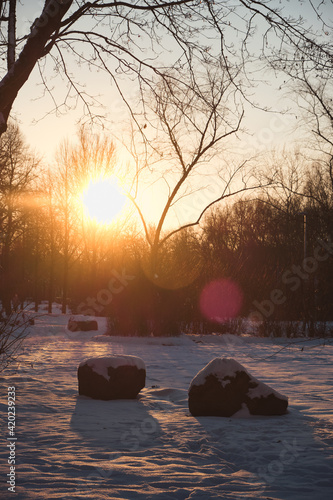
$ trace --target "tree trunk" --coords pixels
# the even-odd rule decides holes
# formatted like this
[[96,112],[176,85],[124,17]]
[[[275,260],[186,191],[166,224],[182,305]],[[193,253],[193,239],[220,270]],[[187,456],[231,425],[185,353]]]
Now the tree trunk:
[[39,249],[39,239],[37,234],[36,245],[36,247],[34,263],[34,280],[33,284],[34,288],[34,300],[35,304],[34,308],[35,312],[38,312],[38,309],[40,301],[39,280],[39,262],[40,258]]
[[48,313],[51,314],[52,312],[52,306],[54,299],[54,253],[53,249],[51,250],[50,263],[49,281],[48,294]]
[[38,256],[37,254],[35,258],[34,269],[34,303],[35,303],[34,307],[34,311],[37,312],[38,312],[39,300],[39,292],[38,273],[39,269],[38,260]]
[[50,259],[49,276],[48,299],[48,313],[51,314],[52,312],[52,306],[54,299],[54,281],[55,275],[54,277],[55,267],[55,245],[54,222],[54,212],[52,200],[52,187],[51,178],[49,178],[50,183],[48,195],[49,195],[48,203],[48,207],[50,228]]
[[[31,32],[23,49],[18,58],[11,67],[0,83],[0,136],[6,131],[8,118],[15,100],[19,91],[28,79],[38,60],[45,56],[52,48],[51,36],[59,27],[62,19],[72,4],[74,0],[46,0],[42,14],[35,22],[32,27]],[[8,57],[11,62],[13,55],[12,41],[8,47]],[[9,38],[13,32],[9,30]]]
[[68,251],[64,256],[64,263],[63,282],[63,286],[62,305],[62,314],[66,314],[67,312],[67,306],[68,286],[68,267],[69,269],[68,262]]
[[8,43],[7,58],[7,62],[8,72],[14,66],[16,57],[16,0],[10,0],[9,12],[8,27]]
[[9,262],[9,252],[5,245],[3,250],[2,259],[2,307],[8,317],[11,313],[11,285],[10,281]]
[[3,284],[2,293],[2,305],[8,317],[11,313],[11,299],[13,292],[12,278],[10,258],[10,250],[13,227],[13,217],[11,205],[8,210],[7,226],[6,231],[4,235],[4,242],[2,254],[2,286]]
[[69,223],[69,211],[68,192],[69,194],[68,185],[68,176],[67,165],[66,167],[65,190],[65,207],[64,214],[65,218],[64,223],[65,227],[64,228],[65,232],[64,237],[64,257],[63,280],[63,284],[62,307],[62,314],[66,314],[67,310],[68,281],[69,265],[69,230],[70,232]]

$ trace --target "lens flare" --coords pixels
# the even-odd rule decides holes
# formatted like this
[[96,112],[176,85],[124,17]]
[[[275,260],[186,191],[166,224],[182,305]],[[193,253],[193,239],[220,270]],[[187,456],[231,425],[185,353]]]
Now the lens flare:
[[237,316],[241,309],[243,301],[243,295],[242,291],[237,283],[230,279],[219,279],[211,282],[206,285],[203,290],[200,297],[200,309],[203,315],[209,320],[221,323]]

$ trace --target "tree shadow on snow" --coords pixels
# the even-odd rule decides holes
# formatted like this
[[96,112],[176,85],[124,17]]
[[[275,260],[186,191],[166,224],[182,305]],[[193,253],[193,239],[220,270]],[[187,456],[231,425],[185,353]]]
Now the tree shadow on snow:
[[130,451],[137,451],[149,447],[150,443],[162,432],[157,420],[150,415],[139,394],[136,399],[124,399],[105,401],[99,400],[95,400],[85,396],[78,396],[75,408],[71,417],[70,426],[72,430],[79,435],[81,441],[90,446],[105,448],[107,446],[109,451],[123,452]]
[[249,472],[252,476],[254,482],[260,482],[260,498],[272,498],[300,500],[309,500],[320,494],[321,500],[332,499],[333,483],[333,457],[331,451],[333,444],[333,423],[326,419],[318,419],[304,415],[298,408],[290,408],[286,415],[273,417],[226,418],[218,417],[195,417],[197,421],[209,435],[215,452],[221,459],[231,465],[235,472],[240,470]]

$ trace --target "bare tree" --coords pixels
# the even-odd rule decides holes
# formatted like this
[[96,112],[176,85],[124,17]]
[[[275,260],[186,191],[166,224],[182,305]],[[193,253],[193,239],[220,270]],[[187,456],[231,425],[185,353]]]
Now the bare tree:
[[[78,135],[79,141],[77,145],[71,147],[71,163],[74,176],[76,189],[79,193],[86,189],[89,183],[114,178],[119,171],[117,164],[116,148],[113,142],[109,137],[91,134],[87,131],[85,127],[81,127]],[[85,259],[90,270],[90,277],[89,281],[90,289],[94,290],[96,279],[98,263],[104,258],[107,253],[107,246],[110,236],[102,225],[98,225],[97,221],[89,218],[83,212],[83,207],[80,206],[78,234],[80,234],[82,239],[82,248],[83,258]]]
[[31,325],[32,318],[28,318],[24,313],[13,313],[4,321],[0,322],[0,373],[6,369],[10,365],[16,362],[22,351],[21,352],[22,343],[29,333],[29,326]]
[[[291,95],[296,104],[297,128],[302,121],[302,128],[308,131],[307,143],[308,155],[313,155],[313,166],[321,162],[322,168],[328,172],[332,191],[333,189],[333,107],[332,100],[333,86],[332,82],[333,72],[333,28],[332,17],[325,13],[326,2],[311,2],[314,22],[318,28],[317,43],[313,44],[311,40],[302,40],[289,51],[285,50],[271,58],[270,62],[274,69],[281,70],[285,76],[283,85]],[[320,46],[322,50],[317,47]]]
[[16,124],[10,124],[7,131],[0,139],[0,226],[2,245],[1,261],[2,295],[2,303],[8,315],[11,309],[10,300],[13,289],[13,270],[10,258],[10,252],[13,245],[23,232],[25,220],[28,215],[26,208],[27,201],[37,174],[36,170],[40,160],[29,150],[19,129]]
[[[323,61],[332,60],[331,46],[327,43],[317,42],[317,32],[307,20],[290,15],[289,5],[273,5],[270,1],[228,0],[138,0],[134,2],[96,0],[89,2],[81,0],[46,0],[39,16],[28,25],[22,22],[24,2],[16,0],[0,0],[0,55],[7,63],[1,72],[0,91],[0,134],[6,130],[7,122],[18,93],[28,80],[34,68],[38,66],[45,91],[55,98],[47,81],[48,62],[66,78],[68,87],[67,96],[79,96],[88,111],[92,110],[92,91],[87,93],[82,86],[83,82],[75,78],[72,66],[73,59],[93,71],[102,70],[108,73],[122,97],[126,98],[122,82],[152,82],[152,76],[158,74],[162,76],[168,68],[184,69],[193,73],[195,62],[222,56],[227,69],[230,61],[237,63],[239,68],[245,70],[253,63],[273,55],[279,58],[284,50],[291,47],[300,49],[308,58],[315,52],[317,58]],[[244,80],[250,76],[255,79],[254,74],[243,71]],[[66,98],[64,103],[55,103],[55,109],[59,110],[60,104],[70,105]],[[306,2],[311,8],[316,3],[312,0]],[[24,33],[19,32],[23,25],[27,27]],[[315,9],[326,20],[321,10]],[[241,80],[236,83],[241,87]]]
[[61,242],[61,251],[63,263],[62,292],[62,311],[65,315],[67,311],[68,286],[69,278],[69,270],[71,261],[78,245],[77,241],[75,242],[73,236],[75,226],[78,222],[78,214],[71,209],[74,193],[73,186],[75,185],[71,162],[71,155],[69,143],[63,143],[59,149],[57,156],[57,163],[58,167],[57,171],[53,176],[53,180],[56,186],[55,201],[62,231]]
[[[328,60],[314,50],[307,59],[304,55],[304,50],[297,49],[294,53],[274,64],[283,70],[287,76],[285,83],[286,88],[296,105],[296,127],[299,129],[301,123],[303,133],[302,142],[302,155],[298,154],[298,168],[294,172],[299,176],[308,177],[306,184],[303,182],[298,185],[287,183],[280,174],[279,184],[282,188],[307,199],[310,204],[314,203],[321,207],[330,218],[330,209],[332,201],[333,189],[333,111],[332,97],[333,89],[332,80],[333,74],[332,59]],[[325,20],[325,37],[333,37],[332,27],[326,24],[330,20]]]
[[[151,252],[151,272],[153,277],[158,275],[158,254],[164,244],[179,231],[198,225],[204,215],[214,204],[233,196],[255,188],[261,185],[251,158],[242,159],[234,152],[237,148],[237,134],[240,129],[244,113],[238,88],[234,83],[234,75],[224,69],[222,58],[220,64],[213,67],[211,63],[195,75],[186,76],[181,74],[176,78],[172,75],[156,83],[155,90],[149,90],[146,96],[143,92],[144,102],[143,116],[135,116],[136,122],[142,124],[136,138],[134,133],[131,152],[136,160],[137,172],[129,196],[137,208]],[[142,186],[147,187],[147,176],[164,188],[165,195],[162,209],[153,228],[149,225],[140,201]],[[184,203],[190,204],[194,202],[189,221],[177,221],[177,214]],[[202,199],[200,204],[193,200],[199,192]],[[170,218],[172,214],[175,219],[170,226]],[[138,143],[141,138],[141,149]]]
[[316,151],[316,164],[321,163],[321,168],[327,172],[331,190],[333,193],[333,105],[332,100],[333,86],[332,84],[333,70],[322,79],[323,75],[315,81],[308,75],[303,66],[302,73],[302,77],[299,78],[299,86],[298,86],[300,106],[302,107],[304,116],[310,130],[314,138],[309,144],[312,150]]
[[62,285],[63,295],[62,312],[66,314],[69,280],[69,272],[72,264],[79,256],[84,255],[91,270],[91,286],[95,282],[97,262],[103,253],[99,246],[106,235],[93,223],[89,224],[89,222],[83,213],[82,199],[80,199],[80,193],[88,186],[89,182],[114,175],[116,170],[116,156],[114,143],[108,138],[90,134],[82,126],[79,131],[77,144],[63,143],[59,149],[57,156],[57,168],[52,177],[55,184],[55,201],[58,218],[61,222],[62,234],[61,252],[63,256],[63,281]]

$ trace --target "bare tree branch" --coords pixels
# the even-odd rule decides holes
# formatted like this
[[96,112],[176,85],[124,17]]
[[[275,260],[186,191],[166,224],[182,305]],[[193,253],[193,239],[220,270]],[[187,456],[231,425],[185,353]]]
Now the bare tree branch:
[[[250,99],[244,85],[252,86],[254,78],[250,65],[258,62],[258,54],[251,53],[250,46],[258,25],[263,30],[262,56],[268,60],[273,56],[282,59],[288,48],[293,47],[307,60],[316,60],[319,68],[332,68],[332,52],[330,44],[318,38],[316,29],[303,19],[293,18],[288,11],[288,5],[278,8],[265,1],[231,0],[218,1],[180,0],[176,1],[138,0],[133,3],[122,1],[105,2],[101,0],[86,2],[79,0],[46,0],[40,16],[30,26],[30,31],[15,41],[14,8],[19,6],[17,1],[0,2],[0,55],[8,57],[8,70],[0,82],[0,134],[5,130],[7,121],[19,90],[25,85],[38,61],[52,54],[55,48],[63,54],[69,48],[75,55],[78,63],[94,64],[91,53],[82,53],[82,46],[90,47],[91,51],[99,50],[99,67],[109,72],[116,79],[117,73],[131,77],[136,74],[139,86],[142,79],[148,80],[148,75],[165,74],[170,68],[187,70],[188,75],[194,75],[201,62],[213,61],[222,56],[227,73],[231,64],[238,63],[239,77],[235,83],[245,99]],[[317,7],[312,0],[307,0],[326,31],[330,28],[323,6]],[[77,91],[79,85],[71,85],[73,92]],[[118,67],[113,66],[114,61],[118,61]],[[15,46],[18,52],[15,59]]]

